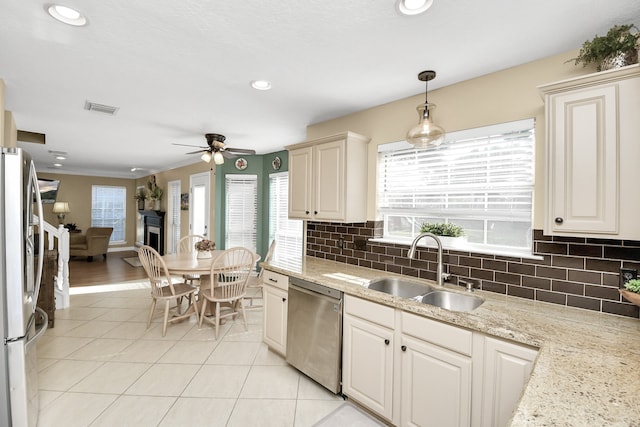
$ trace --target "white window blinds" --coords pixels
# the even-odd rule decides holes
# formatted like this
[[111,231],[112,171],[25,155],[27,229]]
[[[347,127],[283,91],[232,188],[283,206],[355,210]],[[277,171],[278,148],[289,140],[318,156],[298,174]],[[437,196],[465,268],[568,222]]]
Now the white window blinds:
[[413,237],[418,234],[422,222],[450,222],[463,226],[469,242],[481,244],[523,248],[530,246],[534,178],[534,136],[533,119],[520,121],[448,134],[446,142],[437,148],[415,149],[405,143],[387,144],[380,147],[378,163],[378,210],[385,220],[385,237]]
[[225,248],[229,248],[241,246],[256,252],[257,240],[257,175],[248,175],[228,174],[225,177],[226,213],[226,225]]
[[302,266],[303,244],[303,220],[290,220],[288,217],[288,172],[269,174],[269,242],[276,240],[275,252],[273,256],[273,260],[293,266]]
[[126,187],[102,186],[94,185],[92,188],[92,200],[91,223],[91,227],[113,227],[113,232],[109,242],[116,243],[125,242],[126,238]]

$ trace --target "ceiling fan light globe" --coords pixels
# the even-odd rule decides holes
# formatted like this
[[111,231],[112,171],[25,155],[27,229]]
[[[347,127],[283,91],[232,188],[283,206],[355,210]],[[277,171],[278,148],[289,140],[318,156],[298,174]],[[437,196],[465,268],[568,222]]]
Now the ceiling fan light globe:
[[214,162],[217,165],[222,165],[224,162],[224,158],[221,152],[217,151],[213,156]]
[[211,161],[212,157],[211,153],[210,152],[206,152],[202,154],[201,159],[202,160],[208,163]]

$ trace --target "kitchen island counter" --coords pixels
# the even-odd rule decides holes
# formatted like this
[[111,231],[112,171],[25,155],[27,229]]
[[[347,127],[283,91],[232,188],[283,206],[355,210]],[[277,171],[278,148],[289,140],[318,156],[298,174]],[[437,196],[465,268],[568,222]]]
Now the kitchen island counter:
[[[482,333],[539,348],[539,354],[524,393],[515,411],[510,426],[640,426],[640,405],[638,399],[640,388],[640,320],[513,297],[490,292],[478,291],[473,293],[486,301],[472,312],[456,312],[367,289],[370,281],[382,277],[399,277],[436,286],[434,282],[312,257],[305,257],[302,267],[294,267],[274,261],[262,264],[266,269],[293,277],[297,277],[337,289],[345,293]],[[444,285],[445,290],[466,293],[463,288],[452,285]]]

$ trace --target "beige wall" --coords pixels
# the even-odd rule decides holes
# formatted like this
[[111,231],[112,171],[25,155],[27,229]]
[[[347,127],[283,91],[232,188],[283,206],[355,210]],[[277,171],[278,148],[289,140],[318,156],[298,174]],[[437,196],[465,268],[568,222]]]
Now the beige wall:
[[[134,199],[135,189],[135,181],[131,179],[113,178],[89,176],[57,174],[38,172],[39,178],[60,179],[60,186],[56,201],[65,201],[69,203],[71,212],[65,216],[65,223],[74,223],[84,231],[91,225],[91,213],[92,185],[119,186],[125,186],[127,195],[126,243],[118,246],[125,247],[133,247],[135,239],[136,204]],[[58,224],[57,215],[52,212],[53,204],[43,205],[45,220],[54,225]]]
[[[534,228],[542,228],[544,203],[544,147],[545,135],[544,104],[536,86],[585,74],[595,71],[575,66],[564,61],[577,55],[577,50],[565,53],[466,81],[428,92],[429,101],[438,105],[433,116],[435,122],[444,127],[448,132],[535,117],[536,147],[536,174],[534,216]],[[420,94],[328,121],[308,126],[307,139],[313,139],[349,130],[371,137],[372,141],[369,146],[368,220],[375,219],[377,144],[404,140],[407,130],[418,122],[416,106],[424,102],[424,92]],[[416,88],[419,83],[416,77]]]
[[[190,175],[211,171],[210,192],[210,204],[211,204],[209,225],[210,231],[209,239],[214,239],[215,225],[215,169],[210,164],[200,161],[194,164],[154,174],[156,178],[156,184],[164,190],[164,194],[162,202],[162,210],[166,211],[167,207],[168,182],[176,180],[181,180],[181,193],[189,193]],[[181,211],[181,226],[180,235],[185,236],[189,234],[189,210]],[[136,180],[135,186],[146,185],[150,177],[148,176],[143,178]],[[167,226],[167,232],[169,231]]]

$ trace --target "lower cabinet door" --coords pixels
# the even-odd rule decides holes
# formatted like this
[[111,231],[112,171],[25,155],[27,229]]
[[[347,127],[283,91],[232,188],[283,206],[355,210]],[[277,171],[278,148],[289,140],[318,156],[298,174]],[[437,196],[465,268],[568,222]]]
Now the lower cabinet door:
[[537,350],[491,337],[486,337],[484,343],[484,363],[482,405],[482,427],[501,427],[507,424],[522,394],[531,372],[534,361],[537,356]]
[[288,294],[286,291],[273,287],[265,285],[263,289],[264,319],[263,340],[270,348],[286,357],[287,318],[288,302]]
[[472,364],[471,358],[456,353],[430,343],[403,335],[401,345],[402,386],[401,403],[401,426],[461,427],[470,425]]
[[381,416],[391,420],[393,415],[393,359],[394,339],[392,330],[377,325],[349,315],[345,315],[343,321],[343,393],[364,405]]

